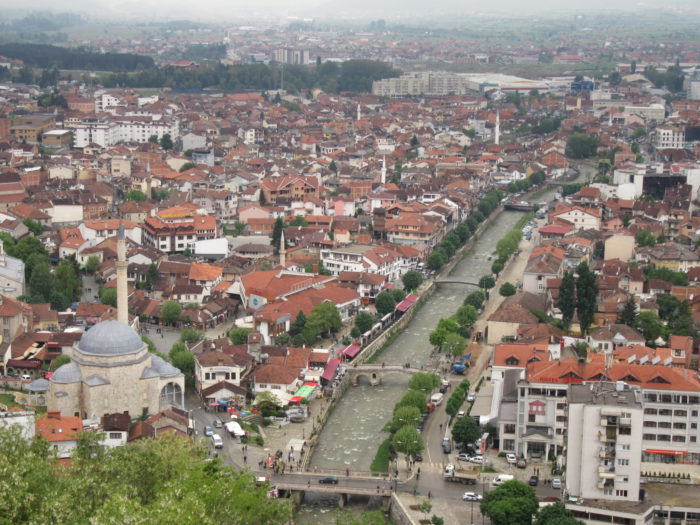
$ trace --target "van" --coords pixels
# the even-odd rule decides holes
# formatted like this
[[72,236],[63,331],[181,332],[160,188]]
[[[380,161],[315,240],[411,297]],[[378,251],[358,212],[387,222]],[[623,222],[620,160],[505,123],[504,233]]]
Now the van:
[[451,444],[449,440],[444,440],[442,444],[443,451],[446,455],[447,454],[451,453],[452,447],[451,449]]
[[434,404],[435,406],[439,406],[440,405],[442,401],[444,396],[443,394],[438,392],[438,393],[433,394],[430,399],[430,402]]
[[507,481],[510,481],[514,479],[514,476],[510,474],[500,474],[493,480],[492,484],[496,486],[497,486]]
[[211,437],[212,445],[213,443],[214,448],[219,449],[223,448],[223,441],[221,437],[217,434],[213,434]]

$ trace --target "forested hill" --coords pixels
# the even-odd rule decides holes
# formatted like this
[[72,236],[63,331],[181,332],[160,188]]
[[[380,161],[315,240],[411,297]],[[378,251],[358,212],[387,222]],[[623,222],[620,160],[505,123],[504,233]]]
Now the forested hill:
[[151,57],[133,54],[119,53],[96,53],[77,49],[41,44],[17,43],[0,44],[0,55],[12,59],[22,59],[27,66],[45,68],[72,69],[106,71],[133,71],[141,69],[154,67],[154,62]]

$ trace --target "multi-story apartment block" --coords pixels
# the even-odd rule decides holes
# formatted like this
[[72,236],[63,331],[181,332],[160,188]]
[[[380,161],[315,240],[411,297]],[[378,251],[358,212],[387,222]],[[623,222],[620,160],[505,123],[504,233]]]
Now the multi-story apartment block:
[[83,148],[93,143],[103,147],[111,146],[121,142],[136,142],[143,143],[148,142],[149,138],[154,135],[159,138],[168,133],[174,141],[179,137],[179,121],[175,119],[159,118],[147,116],[135,116],[116,119],[84,119],[80,121],[74,121],[69,124],[74,133],[74,147]]
[[152,246],[164,252],[182,252],[188,249],[193,249],[195,241],[213,239],[218,236],[217,220],[213,217],[198,214],[189,207],[176,207],[160,211],[155,216],[147,217],[143,226],[143,244]]
[[19,141],[31,144],[36,144],[41,142],[43,133],[55,128],[56,122],[54,115],[25,115],[27,116],[18,117],[13,120],[10,128],[10,132],[13,137]]
[[570,495],[578,498],[635,501],[639,499],[642,451],[643,411],[640,390],[625,390],[626,384],[601,382],[594,384],[570,385],[568,399],[568,414],[569,424],[567,434],[566,463],[567,468],[566,489]]
[[401,278],[404,257],[399,253],[389,248],[382,246],[351,245],[345,247],[321,250],[320,256],[325,268],[336,276],[343,272],[367,272],[385,276],[390,280]]
[[278,177],[268,177],[262,180],[262,190],[266,200],[271,203],[276,204],[278,200],[290,202],[297,201],[303,201],[310,197],[318,198],[319,190],[319,184],[317,178],[312,176],[280,176]]
[[685,138],[685,128],[678,126],[658,126],[654,132],[654,144],[655,148],[660,150],[665,149],[683,149],[686,143]]

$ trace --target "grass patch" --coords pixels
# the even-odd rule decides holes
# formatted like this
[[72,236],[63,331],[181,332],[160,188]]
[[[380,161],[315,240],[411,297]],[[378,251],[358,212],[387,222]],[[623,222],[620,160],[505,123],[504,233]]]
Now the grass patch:
[[388,472],[389,468],[390,454],[390,438],[387,438],[382,442],[378,448],[374,458],[370,466],[370,470],[373,472]]
[[8,409],[14,407],[21,407],[21,404],[16,403],[14,394],[4,393],[0,395],[0,405],[7,407]]

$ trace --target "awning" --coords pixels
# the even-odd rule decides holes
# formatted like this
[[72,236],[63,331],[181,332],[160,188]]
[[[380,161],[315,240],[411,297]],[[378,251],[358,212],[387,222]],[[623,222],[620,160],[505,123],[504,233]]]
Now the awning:
[[329,361],[323,373],[320,378],[327,381],[331,381],[335,376],[335,374],[340,364],[340,360],[336,358],[329,359]]
[[304,397],[297,395],[294,396],[290,398],[290,403],[301,403]]
[[396,310],[403,312],[406,312],[409,308],[413,306],[419,298],[419,296],[414,294],[409,294],[403,301],[396,306]]
[[352,344],[343,349],[342,352],[346,357],[353,358],[361,351],[361,347],[357,344]]
[[686,451],[677,451],[658,449],[646,449],[645,452],[649,454],[673,455],[686,455]]

